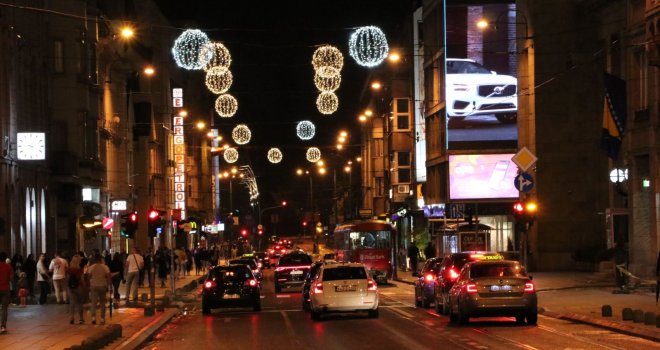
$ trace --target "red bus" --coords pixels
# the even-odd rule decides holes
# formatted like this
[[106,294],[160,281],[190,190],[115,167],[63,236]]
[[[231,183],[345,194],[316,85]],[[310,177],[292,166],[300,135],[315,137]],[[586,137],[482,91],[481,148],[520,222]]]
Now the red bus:
[[363,263],[370,272],[373,279],[380,283],[387,283],[387,280],[392,277],[392,268],[393,246],[392,241],[395,232],[394,228],[389,222],[377,220],[363,220],[344,223],[336,227],[334,233],[334,245],[336,253],[336,257],[337,261],[358,262]]

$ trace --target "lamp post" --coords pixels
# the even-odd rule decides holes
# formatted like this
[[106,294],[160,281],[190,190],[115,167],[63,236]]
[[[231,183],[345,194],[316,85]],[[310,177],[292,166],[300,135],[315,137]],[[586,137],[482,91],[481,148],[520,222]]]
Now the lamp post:
[[313,190],[313,180],[312,175],[309,170],[297,169],[295,173],[299,176],[303,176],[301,175],[305,174],[309,176],[309,190],[310,196],[309,203],[309,207],[312,212],[314,211]]

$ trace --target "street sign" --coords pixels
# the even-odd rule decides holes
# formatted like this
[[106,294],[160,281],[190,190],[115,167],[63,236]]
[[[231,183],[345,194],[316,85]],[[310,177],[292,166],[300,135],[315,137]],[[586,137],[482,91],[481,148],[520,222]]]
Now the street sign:
[[107,217],[102,220],[102,228],[106,230],[111,230],[114,225],[114,220],[110,218]]
[[529,192],[534,186],[534,181],[532,175],[529,174],[525,172],[521,172],[514,180],[514,185],[519,191],[524,192]]
[[523,146],[523,148],[518,151],[511,159],[523,172],[529,169],[538,159],[527,147]]
[[125,200],[113,200],[111,203],[111,210],[114,211],[123,211],[127,210],[127,201]]

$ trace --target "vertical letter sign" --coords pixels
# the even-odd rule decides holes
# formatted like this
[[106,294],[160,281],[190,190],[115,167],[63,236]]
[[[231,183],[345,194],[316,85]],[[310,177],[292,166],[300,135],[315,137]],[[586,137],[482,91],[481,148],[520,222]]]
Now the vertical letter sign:
[[175,209],[181,209],[181,219],[185,219],[185,152],[184,135],[183,122],[184,118],[180,116],[175,116],[173,119],[173,131],[174,135],[173,137],[174,159],[175,166],[174,173],[174,185],[175,205]]

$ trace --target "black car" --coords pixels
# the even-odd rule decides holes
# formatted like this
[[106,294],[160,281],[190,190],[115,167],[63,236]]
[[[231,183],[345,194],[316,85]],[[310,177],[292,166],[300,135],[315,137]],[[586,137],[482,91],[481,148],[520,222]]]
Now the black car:
[[203,284],[202,297],[202,314],[210,314],[212,308],[227,307],[247,307],[252,306],[255,311],[261,311],[260,287],[260,283],[253,275],[250,269],[244,264],[218,266],[211,268]]
[[308,271],[312,262],[311,256],[301,251],[294,251],[289,253],[288,253],[281,256],[275,270],[275,289],[276,293],[280,293],[283,288],[299,287],[303,285],[305,275]]
[[413,276],[417,277],[415,284],[415,303],[416,307],[429,308],[431,304],[435,302],[435,286],[441,266],[442,258],[432,258],[427,259],[420,273],[413,273]]
[[260,282],[263,278],[263,275],[260,268],[259,269],[257,261],[255,257],[241,257],[239,258],[230,260],[228,264],[243,264],[248,266],[252,272],[256,279],[257,278]]
[[316,274],[320,269],[321,266],[325,264],[325,261],[317,261],[312,264],[309,270],[305,275],[302,290],[302,304],[303,310],[309,311],[310,292],[312,280],[313,280]]
[[495,252],[483,252],[474,251],[468,252],[455,253],[444,257],[441,263],[440,270],[437,274],[436,280],[434,286],[435,302],[435,309],[438,314],[449,315],[449,291],[456,282],[462,269],[466,263],[471,262],[489,260],[504,260],[503,256]]

